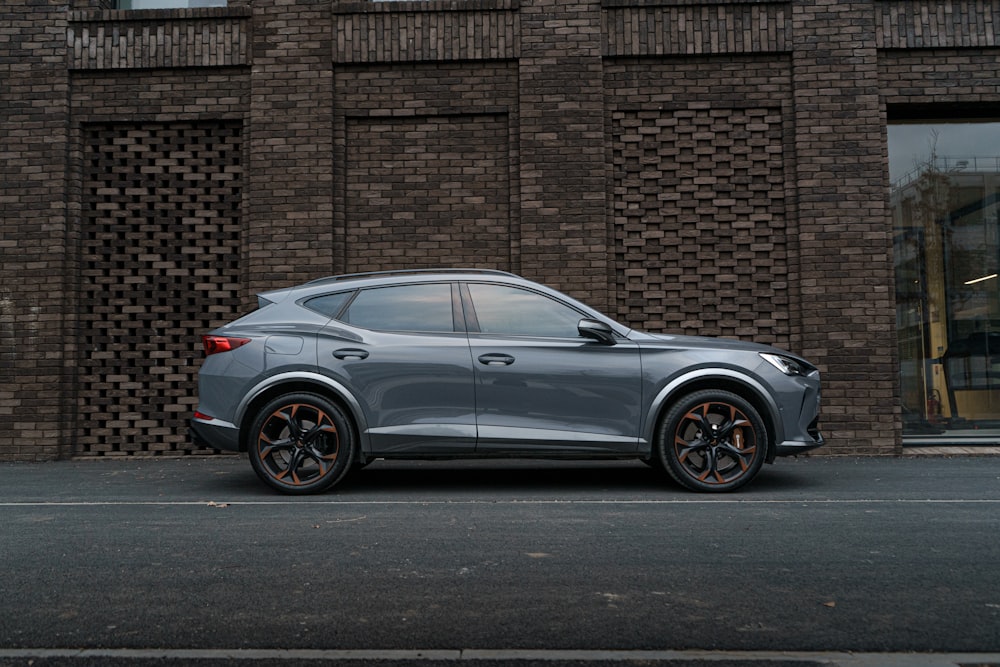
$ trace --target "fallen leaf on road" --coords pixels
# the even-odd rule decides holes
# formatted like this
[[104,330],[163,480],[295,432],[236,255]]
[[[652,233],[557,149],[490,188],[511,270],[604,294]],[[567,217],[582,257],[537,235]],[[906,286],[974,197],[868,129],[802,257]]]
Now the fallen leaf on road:
[[830,601],[823,603],[823,606],[830,608],[832,608],[836,607],[836,602],[834,601]]

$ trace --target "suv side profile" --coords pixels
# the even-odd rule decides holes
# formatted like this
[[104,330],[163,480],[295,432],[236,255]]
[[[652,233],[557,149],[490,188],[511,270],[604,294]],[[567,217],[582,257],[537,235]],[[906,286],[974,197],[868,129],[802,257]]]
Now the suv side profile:
[[351,468],[376,459],[511,457],[530,458],[636,458],[662,469],[685,488],[705,492],[729,492],[747,484],[774,458],[806,451],[824,444],[818,428],[820,381],[818,370],[804,359],[774,347],[727,339],[644,333],[632,329],[553,289],[508,273],[473,268],[383,272],[337,276],[259,295],[259,309],[203,336],[205,359],[199,374],[199,407],[191,423],[193,440],[211,448],[247,452],[256,474],[273,489],[290,494],[317,493],[335,486]]

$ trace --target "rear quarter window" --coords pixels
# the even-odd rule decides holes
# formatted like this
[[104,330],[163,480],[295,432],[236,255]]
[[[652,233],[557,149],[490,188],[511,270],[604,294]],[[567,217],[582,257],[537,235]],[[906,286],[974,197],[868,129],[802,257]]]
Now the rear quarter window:
[[333,319],[337,318],[349,300],[354,291],[349,292],[342,292],[314,297],[303,302],[303,305],[311,310]]

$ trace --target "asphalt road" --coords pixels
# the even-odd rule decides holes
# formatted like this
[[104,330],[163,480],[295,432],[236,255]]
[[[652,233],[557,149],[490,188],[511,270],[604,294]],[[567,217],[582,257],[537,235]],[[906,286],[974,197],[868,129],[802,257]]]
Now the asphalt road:
[[258,482],[246,461],[233,458],[95,461],[0,466],[0,657],[17,656],[16,650],[134,649],[201,650],[248,651],[286,650],[365,651],[497,651],[549,651],[657,651],[758,652],[763,665],[771,651],[1000,653],[1000,457],[782,460],[766,469],[752,486],[732,496],[704,496],[685,492],[640,463],[376,462],[322,497],[292,498],[275,495]]

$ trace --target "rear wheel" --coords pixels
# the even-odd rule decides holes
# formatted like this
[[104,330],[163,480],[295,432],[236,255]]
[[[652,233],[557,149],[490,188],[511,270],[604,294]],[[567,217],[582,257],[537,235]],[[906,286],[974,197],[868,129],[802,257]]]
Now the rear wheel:
[[677,482],[691,490],[706,492],[723,492],[735,490],[750,482],[758,473],[765,459],[767,444],[766,430],[758,413],[748,401],[733,393],[719,390],[704,390],[688,395],[670,408],[661,426],[656,450],[664,467]]
[[354,457],[355,442],[349,420],[339,408],[326,399],[318,395],[302,393],[281,396],[266,404],[253,423],[248,451],[252,466],[259,477],[271,487],[288,494],[305,494],[322,492],[337,483],[348,470]]

